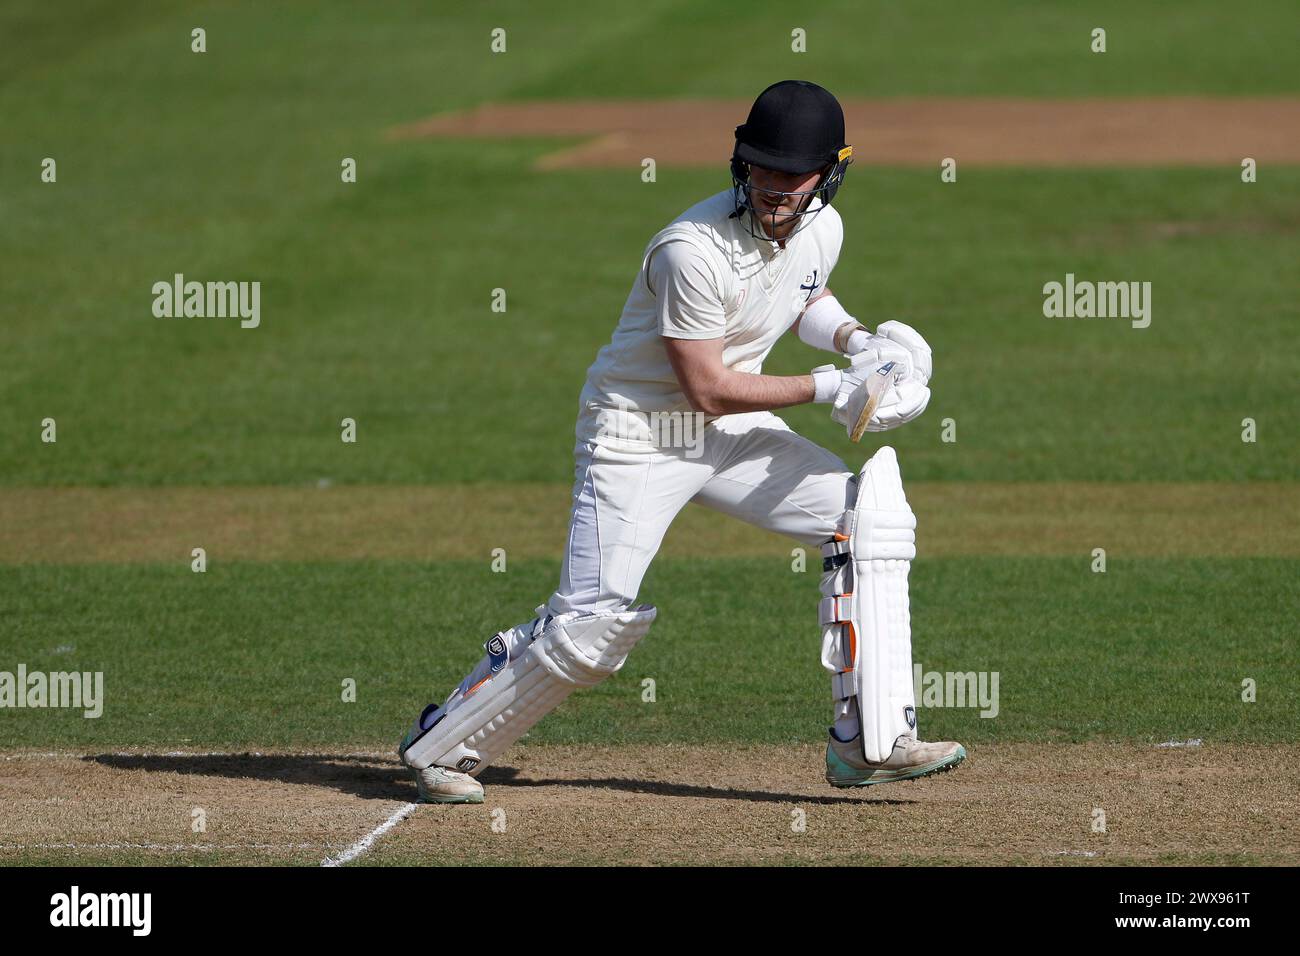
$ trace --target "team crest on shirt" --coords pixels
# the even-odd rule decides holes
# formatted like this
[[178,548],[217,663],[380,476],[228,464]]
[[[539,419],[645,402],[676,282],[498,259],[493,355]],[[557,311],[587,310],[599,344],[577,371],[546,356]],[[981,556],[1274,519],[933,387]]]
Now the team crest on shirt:
[[806,275],[804,281],[799,288],[807,293],[805,297],[805,302],[809,301],[819,286],[819,270],[813,270],[810,274]]

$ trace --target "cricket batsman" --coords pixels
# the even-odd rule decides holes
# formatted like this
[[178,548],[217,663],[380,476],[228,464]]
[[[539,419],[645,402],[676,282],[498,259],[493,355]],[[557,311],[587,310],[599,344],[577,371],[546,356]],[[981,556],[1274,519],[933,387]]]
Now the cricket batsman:
[[[640,583],[674,517],[691,500],[821,550],[821,661],[831,675],[833,718],[826,755],[826,779],[834,787],[857,787],[918,778],[956,767],[967,755],[959,743],[919,741],[913,687],[908,577],[915,550],[915,519],[905,496],[895,451],[882,445],[855,475],[838,456],[792,431],[772,410],[812,402],[825,404],[851,438],[902,426],[921,415],[930,399],[931,348],[917,331],[899,321],[883,321],[872,333],[847,312],[827,285],[840,253],[844,226],[832,203],[851,161],[842,109],[830,91],[810,82],[788,79],[763,90],[735,135],[730,187],[688,209],[650,239],[613,336],[591,365],[579,402],[572,509],[559,586],[531,620],[498,632],[485,643],[482,661],[443,702],[426,706],[398,747],[402,762],[415,772],[420,800],[437,803],[482,803],[478,774],[575,690],[600,683],[619,670],[655,620],[656,607],[635,603]],[[849,361],[843,368],[823,364],[804,376],[762,375],[763,359],[785,333]],[[702,424],[697,447],[682,447],[680,426],[684,415]]]

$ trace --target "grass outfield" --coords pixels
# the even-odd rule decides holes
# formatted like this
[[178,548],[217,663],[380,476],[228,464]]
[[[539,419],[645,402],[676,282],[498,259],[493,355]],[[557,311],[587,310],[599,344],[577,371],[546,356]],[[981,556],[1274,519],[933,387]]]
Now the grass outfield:
[[[977,4],[949,4],[938,17],[889,4],[831,0],[794,13],[782,0],[750,0],[742,10],[665,0],[607,2],[572,0],[557,10],[514,0],[477,8],[405,0],[363,7],[341,1],[288,0],[278,4],[177,2],[162,10],[147,1],[75,0],[55,8],[38,0],[12,0],[0,20],[4,33],[25,38],[7,49],[0,79],[82,77],[147,89],[152,102],[190,93],[188,35],[195,25],[208,29],[210,56],[219,51],[230,65],[215,92],[264,108],[269,94],[319,93],[313,113],[280,112],[276,120],[392,118],[403,106],[427,91],[452,107],[486,99],[588,96],[705,97],[751,95],[776,72],[799,70],[854,95],[1027,95],[1044,96],[1283,93],[1300,91],[1292,60],[1292,40],[1300,23],[1300,13],[1289,0],[1250,0],[1231,7],[1209,0],[1186,0],[1175,6],[1114,0],[993,0]],[[507,28],[509,68],[486,54],[490,29]],[[1106,55],[1090,53],[1090,33],[1097,26],[1108,30]],[[807,53],[791,53],[791,29],[807,30]],[[179,34],[173,59],[158,55]],[[88,86],[81,95],[90,98],[101,89]]]
[[[203,193],[166,210],[161,228],[145,241],[117,237],[120,218],[153,217],[138,200],[81,190],[23,187],[13,220],[4,352],[0,353],[0,482],[8,484],[180,484],[564,480],[571,472],[572,427],[585,370],[612,331],[647,238],[681,208],[723,185],[712,172],[670,173],[650,187],[620,174],[532,174],[519,147],[483,148],[475,164],[494,184],[487,210],[463,195],[450,210],[457,238],[448,246],[430,215],[455,163],[444,154],[470,148],[421,145],[372,167],[373,181],[351,193],[324,182],[316,202],[214,215],[201,255],[183,249]],[[1300,260],[1300,170],[1269,170],[1267,182],[1244,187],[1231,171],[971,172],[947,190],[921,171],[861,169],[844,191],[845,249],[830,283],[849,308],[872,321],[901,316],[936,343],[934,398],[924,420],[894,436],[911,479],[1245,480],[1294,478],[1300,471],[1300,432],[1287,426],[1300,359],[1290,340],[1298,319],[1293,263]],[[151,284],[180,270],[188,276],[262,276],[262,327],[243,331],[234,320],[159,320],[151,316]],[[1152,324],[1138,331],[1125,320],[1044,319],[1041,286],[1067,274],[1152,281]],[[833,448],[849,449],[823,409],[808,406],[785,413],[792,427]],[[778,345],[765,371],[802,374],[825,357],[792,339]],[[41,445],[38,424],[48,415],[59,421],[58,445]],[[358,421],[357,445],[338,441],[343,417]],[[509,293],[505,316],[488,311],[495,286]],[[1258,444],[1239,440],[1246,416],[1258,422]],[[957,444],[940,441],[943,418],[957,421]],[[250,215],[269,220],[255,229],[235,221]],[[75,284],[57,276],[77,268]],[[568,189],[587,197],[574,207]]]
[[[224,564],[216,561],[203,576],[178,566],[0,568],[5,625],[0,660],[25,662],[29,670],[103,670],[108,703],[98,720],[56,710],[12,710],[4,716],[9,746],[60,749],[170,748],[383,747],[396,738],[426,701],[446,694],[478,659],[477,646],[496,630],[528,617],[553,586],[558,570],[553,561],[517,561],[503,574],[491,574],[486,563]],[[974,708],[921,709],[926,736],[968,742],[1204,739],[1214,743],[1282,743],[1300,736],[1300,700],[1293,674],[1292,631],[1300,609],[1293,561],[1273,559],[1112,561],[1105,575],[1090,573],[1085,558],[919,560],[913,571],[915,655],[925,671],[998,671],[998,717],[984,720]],[[828,679],[821,668],[814,614],[818,573],[795,573],[777,559],[664,560],[653,566],[640,598],[660,605],[660,619],[619,676],[574,698],[532,732],[529,742],[574,744],[805,743],[823,740],[829,709]],[[345,677],[357,681],[356,704],[340,700]],[[1258,685],[1258,702],[1240,700],[1245,677]],[[654,679],[656,702],[642,702],[642,680]]]
[[[808,72],[845,95],[947,93],[1087,94],[1296,92],[1287,25],[1300,17],[1294,3],[1251,5],[1252,14],[1210,3],[1101,7],[1014,3],[909,20],[864,7],[819,7],[807,56],[717,58],[717,35],[788,34],[788,12],[760,5],[741,17],[642,3],[622,18],[584,17],[582,32],[538,9],[493,10],[412,23],[346,5],[196,6],[161,16],[151,5],[94,5],[96,29],[42,3],[7,8],[36,40],[13,52],[0,102],[15,149],[0,155],[4,193],[5,315],[0,340],[0,485],[565,481],[578,393],[585,370],[611,333],[649,236],[688,205],[728,185],[723,171],[661,169],[656,184],[640,183],[639,170],[536,173],[531,162],[554,143],[388,142],[392,125],[486,100],[565,95],[748,96],[786,69]],[[1286,426],[1300,359],[1290,340],[1298,314],[1293,268],[1300,255],[1300,169],[1263,166],[1258,184],[1243,186],[1236,170],[966,170],[948,187],[931,170],[854,169],[837,202],[848,226],[843,254],[831,283],[848,307],[870,324],[894,316],[920,327],[936,347],[935,397],[925,420],[896,436],[911,480],[1289,480],[1300,472],[1300,432]],[[1135,331],[1123,320],[1076,322],[1043,318],[1041,286],[1066,276],[1152,281],[1152,327]],[[262,281],[262,324],[153,318],[151,285],[175,275]],[[1099,15],[1112,30],[1112,53],[1065,56],[1065,31]],[[766,371],[802,373],[825,357],[792,340],[777,346]],[[676,57],[710,56],[713,74],[634,67],[670,44]],[[793,427],[826,444],[839,436],[820,408],[791,410]],[[509,53],[496,58],[470,43],[500,17],[515,31]],[[188,53],[188,29],[201,19],[210,31],[209,53]],[[41,157],[58,158],[58,184],[38,181]],[[342,417],[358,420],[358,445],[337,441]],[[358,159],[359,182],[339,182],[341,157]],[[59,444],[39,443],[39,422],[56,418]],[[1238,440],[1243,417],[1259,422],[1258,444]],[[507,289],[507,314],[489,311],[491,289]],[[939,441],[944,417],[958,422],[958,444]]]

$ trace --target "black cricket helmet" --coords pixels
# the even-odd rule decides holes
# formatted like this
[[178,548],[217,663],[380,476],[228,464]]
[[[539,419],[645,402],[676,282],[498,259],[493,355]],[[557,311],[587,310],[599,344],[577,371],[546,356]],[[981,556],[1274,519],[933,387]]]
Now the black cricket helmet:
[[[800,220],[792,234],[803,228],[816,212],[830,204],[841,184],[852,156],[852,147],[845,144],[845,125],[841,106],[830,92],[817,84],[800,80],[784,80],[769,86],[756,98],[745,123],[735,129],[736,144],[730,161],[736,209],[731,218],[740,218],[748,213],[746,221],[750,233],[757,238],[770,240],[777,224],[776,211],[770,212],[771,228],[766,236],[756,229],[758,214],[751,201],[749,180],[751,164],[784,173],[799,174],[822,170],[822,174],[813,190],[772,194],[784,201],[786,197],[797,197],[797,213],[782,216],[783,223],[792,218]],[[822,205],[818,210],[808,211],[814,197],[820,198]]]

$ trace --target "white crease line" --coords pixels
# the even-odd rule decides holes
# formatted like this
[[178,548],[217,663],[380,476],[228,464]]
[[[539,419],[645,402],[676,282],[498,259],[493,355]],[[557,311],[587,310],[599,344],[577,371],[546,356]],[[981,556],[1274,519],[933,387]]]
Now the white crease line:
[[367,851],[373,844],[377,840],[418,808],[419,804],[415,803],[409,803],[400,807],[381,824],[360,840],[355,843],[337,857],[329,857],[322,861],[321,865],[325,867],[335,867],[343,865],[355,859]]
[[1157,744],[1154,746],[1161,748],[1188,747],[1201,747],[1203,740],[1198,738],[1179,741],[1172,740]]

